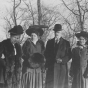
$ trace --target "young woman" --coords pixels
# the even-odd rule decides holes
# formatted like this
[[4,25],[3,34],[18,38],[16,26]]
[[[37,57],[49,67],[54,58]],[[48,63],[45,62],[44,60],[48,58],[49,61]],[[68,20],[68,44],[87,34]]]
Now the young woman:
[[88,53],[88,45],[86,44],[88,36],[88,33],[84,31],[81,32],[76,34],[76,36],[79,40],[76,47],[72,49],[72,57],[71,70],[71,74],[73,78],[72,87],[73,88],[88,88],[88,78],[84,78],[84,75],[83,77],[86,67],[87,67]]
[[44,44],[42,40],[41,41],[40,36],[42,36],[43,32],[43,30],[39,28],[34,28],[36,27],[30,28],[29,26],[29,29],[25,32],[31,37],[29,40],[29,37],[23,45],[23,60],[24,58],[23,67],[23,71],[22,84],[22,88],[42,88],[43,86],[42,82],[43,84],[42,73],[41,67],[40,63],[41,65],[44,61],[43,62],[44,58],[43,55],[44,51],[45,47],[44,49]]

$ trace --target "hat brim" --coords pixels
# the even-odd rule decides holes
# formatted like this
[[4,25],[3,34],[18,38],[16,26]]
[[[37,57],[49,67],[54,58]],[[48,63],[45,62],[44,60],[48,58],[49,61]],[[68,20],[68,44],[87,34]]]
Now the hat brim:
[[79,37],[83,36],[81,37],[88,38],[88,33],[83,31],[74,35],[78,38],[81,38]]
[[23,34],[23,29],[20,25],[16,25],[18,26],[14,26],[11,30],[7,31],[11,34],[9,35],[19,35]]
[[11,32],[10,31],[10,35],[11,35],[15,36],[20,35],[24,33],[22,31],[17,33]]
[[44,32],[43,31],[42,29],[33,28],[29,28],[26,30],[26,34],[30,36],[31,36],[32,33],[36,33],[37,35],[42,36]]
[[57,32],[58,31],[62,31],[62,29],[55,29],[54,27],[53,31]]

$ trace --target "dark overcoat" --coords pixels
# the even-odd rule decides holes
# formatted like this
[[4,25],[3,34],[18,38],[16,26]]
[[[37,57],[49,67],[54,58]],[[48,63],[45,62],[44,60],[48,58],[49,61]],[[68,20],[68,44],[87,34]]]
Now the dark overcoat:
[[[15,84],[18,83],[19,79],[18,77],[19,69],[20,67],[21,69],[21,62],[22,50],[20,44],[16,43],[13,47],[13,44],[12,44],[10,39],[5,39],[7,40],[3,40],[0,44],[0,60],[3,62],[0,62],[0,65],[2,65],[0,68],[2,68],[3,72],[3,74],[1,75],[0,76],[1,77],[3,75],[5,83],[7,83],[7,86],[10,81],[12,83],[11,79],[12,81],[12,79],[16,81],[12,82]],[[14,78],[16,79],[13,79],[13,74],[15,77]],[[4,56],[2,60],[2,54]],[[0,69],[0,74],[2,72]],[[15,51],[14,49],[15,46]],[[16,55],[15,53],[16,51]]]
[[[70,71],[72,78],[73,76],[72,88],[87,88],[88,86],[87,82],[88,84],[88,78],[85,79],[83,76],[84,73],[87,66],[88,54],[88,46],[83,48],[81,48],[78,46],[72,49],[72,58],[71,69],[71,73]],[[86,86],[85,87],[85,85],[86,85]]]
[[[47,42],[45,53],[46,63],[46,68],[48,68],[46,76],[46,88],[68,88],[68,74],[67,71],[68,73],[67,69],[68,71],[67,66],[67,62],[70,60],[71,56],[71,51],[69,42],[62,38],[60,38],[60,40],[58,44],[55,44],[55,38],[52,39]],[[57,59],[60,58],[62,59],[62,62],[60,63],[56,63],[56,59]]]

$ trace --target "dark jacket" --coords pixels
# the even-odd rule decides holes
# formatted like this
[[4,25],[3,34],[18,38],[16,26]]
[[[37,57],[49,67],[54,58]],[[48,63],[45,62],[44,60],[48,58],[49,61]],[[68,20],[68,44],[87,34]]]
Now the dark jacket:
[[[12,44],[10,39],[7,39],[3,41],[0,43],[0,58],[2,61],[2,54],[3,54],[5,58],[3,59],[3,63],[5,67],[5,69],[4,69],[8,77],[7,76],[6,80],[7,78],[12,76],[13,71],[15,71],[16,74],[16,72],[19,68],[20,66],[21,68],[21,62],[22,50],[20,44],[16,43],[15,46],[16,52],[16,56],[15,53],[14,48],[13,44]],[[14,67],[13,69],[11,68]]]
[[54,65],[54,64],[56,61],[56,59],[61,58],[62,60],[62,64],[66,64],[71,58],[71,50],[69,42],[62,38],[60,40],[58,44],[55,44],[55,39],[54,38],[50,40],[47,42],[45,53],[46,63],[46,67],[48,67]]
[[23,67],[23,72],[25,72],[24,69],[25,71],[27,67],[30,67],[29,61],[27,61],[31,59],[29,58],[35,53],[39,53],[43,55],[45,49],[44,44],[45,43],[41,40],[38,40],[36,44],[37,45],[33,44],[33,42],[29,39],[31,38],[28,38],[25,43],[24,43],[22,48],[23,52],[23,60],[24,58]]
[[[45,53],[46,61],[46,68],[48,68],[46,76],[46,87],[44,88],[68,88],[68,72],[67,63],[71,58],[71,50],[70,45],[68,41],[62,38],[60,38],[60,40],[58,44],[55,43],[55,39],[54,38],[50,40],[47,42]],[[57,63],[56,59],[58,59],[58,58],[62,59],[62,62],[61,63]]]
[[70,67],[71,71],[70,69],[70,74],[73,78],[72,84],[72,88],[84,88],[84,86],[87,82],[88,81],[84,80],[85,75],[84,77],[82,76],[87,74],[83,73],[86,71],[87,67],[88,53],[88,46],[84,47],[80,46],[76,46],[76,47],[72,49],[72,58],[71,69]]

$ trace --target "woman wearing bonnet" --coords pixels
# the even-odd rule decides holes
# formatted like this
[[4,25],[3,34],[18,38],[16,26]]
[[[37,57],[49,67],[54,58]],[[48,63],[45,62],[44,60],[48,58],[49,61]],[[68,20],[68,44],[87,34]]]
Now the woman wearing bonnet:
[[84,31],[80,31],[82,32],[75,34],[79,41],[77,42],[77,46],[76,47],[72,49],[72,56],[71,71],[71,76],[73,77],[72,88],[88,88],[88,78],[85,78],[84,75],[85,72],[87,67],[88,53],[88,45],[86,44],[88,37],[88,33]]

